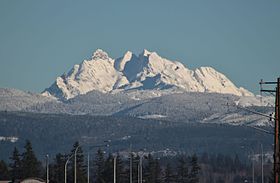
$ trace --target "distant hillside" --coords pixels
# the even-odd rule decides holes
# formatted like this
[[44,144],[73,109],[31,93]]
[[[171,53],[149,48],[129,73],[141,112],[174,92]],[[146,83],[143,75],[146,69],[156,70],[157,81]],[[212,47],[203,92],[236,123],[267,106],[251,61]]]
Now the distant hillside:
[[212,93],[190,92],[170,93],[167,91],[137,91],[139,90],[121,92],[113,94],[93,91],[83,95],[80,95],[66,101],[59,101],[49,97],[45,97],[40,95],[13,89],[0,89],[0,111],[21,111],[39,113],[69,114],[78,115],[110,116],[129,117],[135,117],[143,119],[158,119],[176,122],[192,122],[215,123],[225,123],[235,125],[239,125],[248,124],[256,126],[270,126],[274,124],[266,118],[235,107],[233,106],[237,104],[264,113],[269,114],[275,110],[271,106],[271,101],[262,98],[263,103],[256,97],[240,97],[235,95]]
[[180,123],[158,120],[142,120],[137,118],[125,117],[102,117],[85,115],[79,116],[79,115],[22,113],[16,112],[0,112],[0,137],[18,137],[17,141],[13,142],[9,139],[0,138],[0,159],[7,159],[14,146],[22,148],[27,138],[31,140],[38,155],[43,158],[47,153],[52,155],[59,152],[68,152],[74,142],[78,140],[92,144],[102,144],[104,140],[112,139],[111,151],[117,150],[127,150],[131,143],[135,151],[144,148],[148,151],[156,151],[168,149],[175,152],[193,152],[200,153],[206,151],[210,153],[227,153],[231,154],[244,152],[243,146],[249,146],[258,150],[260,143],[264,144],[265,150],[272,151],[273,136],[261,133],[253,129],[240,126],[223,125],[213,124],[185,123]]

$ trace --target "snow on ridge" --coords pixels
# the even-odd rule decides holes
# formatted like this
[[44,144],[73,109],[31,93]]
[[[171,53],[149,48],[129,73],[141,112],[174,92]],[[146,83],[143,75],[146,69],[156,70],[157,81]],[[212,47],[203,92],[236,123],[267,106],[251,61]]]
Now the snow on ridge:
[[129,90],[164,90],[176,87],[188,92],[208,92],[233,94],[239,96],[253,96],[252,93],[243,88],[238,88],[223,74],[210,67],[201,67],[193,71],[187,68],[181,63],[177,61],[172,61],[161,57],[155,52],[151,52],[145,49],[144,51],[137,56],[128,50],[123,57],[115,59],[110,58],[106,52],[98,48],[93,54],[90,60],[85,60],[81,63],[74,66],[68,73],[57,78],[55,82],[51,86],[45,90],[42,94],[46,96],[53,96],[62,100],[69,99],[81,94],[86,94],[86,93],[94,90],[99,91],[104,93],[117,92]]
[[9,137],[4,136],[0,136],[0,141],[8,141],[12,143],[14,143],[18,141],[20,139],[18,137],[12,136],[7,136]]
[[202,85],[206,92],[211,92],[224,93],[224,94],[228,93],[233,94],[239,96],[253,96],[253,94],[245,89],[241,87],[242,88],[237,88],[224,74],[220,73],[211,67],[201,67],[194,70],[194,76],[201,85]]
[[[250,114],[245,115],[237,112],[233,112],[231,113],[216,113],[206,118],[201,122],[204,123],[210,123],[227,124],[236,125],[241,126],[239,125],[252,126],[273,126],[273,122],[269,121],[267,118],[263,118],[263,117],[252,113]],[[269,114],[270,113],[266,114],[269,115]]]
[[150,115],[138,116],[138,118],[143,119],[156,119],[165,118],[168,116],[157,114],[152,114]]
[[274,106],[275,102],[275,98],[272,96],[262,96],[256,95],[258,96],[244,96],[240,97],[236,102],[235,100],[235,104],[243,107],[256,106],[267,106],[269,107]]

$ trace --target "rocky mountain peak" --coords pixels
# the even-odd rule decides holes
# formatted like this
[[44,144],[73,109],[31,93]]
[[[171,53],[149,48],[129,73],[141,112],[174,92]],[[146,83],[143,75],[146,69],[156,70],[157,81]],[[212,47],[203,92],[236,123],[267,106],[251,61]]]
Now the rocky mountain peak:
[[109,60],[109,58],[110,58],[106,52],[101,49],[97,49],[93,54],[92,56],[92,60]]
[[[83,62],[79,65],[75,65],[68,74],[62,77],[58,77],[52,86],[46,89],[43,93],[64,100],[92,91],[97,91],[105,93],[116,92],[120,92],[128,90],[167,90],[171,88],[177,88],[181,91],[192,92],[201,92],[231,94],[239,96],[252,96],[253,94],[246,89],[237,87],[223,74],[210,67],[201,67],[192,71],[179,62],[169,60],[160,56],[155,52],[151,52],[145,49],[138,57],[130,51],[126,52],[123,56],[117,59],[110,58],[106,52],[100,49],[98,49],[93,53],[92,60]],[[109,62],[91,62],[94,61],[111,61]]]

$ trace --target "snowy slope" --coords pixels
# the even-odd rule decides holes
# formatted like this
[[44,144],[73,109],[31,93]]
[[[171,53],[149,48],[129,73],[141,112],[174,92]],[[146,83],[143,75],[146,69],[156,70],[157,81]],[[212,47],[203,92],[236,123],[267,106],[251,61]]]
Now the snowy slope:
[[117,71],[114,67],[114,60],[109,57],[104,51],[98,49],[92,56],[91,60],[85,60],[80,64],[74,66],[72,70],[65,75],[63,75],[57,78],[54,84],[43,93],[45,95],[52,95],[58,98],[65,98],[67,99],[72,98],[80,94],[84,94],[90,91],[95,90],[104,92],[108,92],[123,85],[128,83],[127,79],[122,75],[122,73]]
[[210,67],[203,67],[193,70],[186,68],[181,62],[173,61],[161,57],[156,53],[145,50],[140,54],[138,56],[129,51],[122,57],[115,59],[110,58],[107,53],[100,49],[98,49],[93,54],[92,58],[88,60],[84,60],[81,64],[74,66],[68,73],[57,78],[55,82],[50,87],[45,90],[42,94],[46,96],[53,96],[62,100],[69,99],[81,94],[85,94],[91,91],[99,91],[105,93],[133,90],[164,90],[171,89],[172,92],[180,91],[195,92],[205,92],[214,93],[233,94],[239,96],[253,96],[253,94],[245,89],[236,87],[227,77]]
[[20,90],[14,89],[4,88],[0,88],[0,111],[18,111],[23,110],[32,106],[42,104],[42,103],[56,101],[52,98],[48,97],[41,96],[43,95],[36,94],[29,92],[25,92]]
[[[266,118],[262,116],[246,111],[242,110],[233,110],[231,107],[228,112],[216,113],[210,116],[205,118],[202,122],[205,123],[216,123],[227,124],[236,125],[255,126],[273,126],[274,122],[269,120],[269,118]],[[273,108],[265,107],[267,108],[257,107],[253,107],[253,109],[249,108],[251,110],[260,112],[264,114],[269,115],[273,113]]]
[[[86,114],[96,116],[104,115],[107,116],[126,116],[144,119],[156,119],[177,122],[196,122],[238,125],[267,126],[271,126],[273,123],[268,119],[237,107],[234,106],[239,100],[241,105],[244,97],[228,94],[194,92],[168,93],[171,91],[149,90],[130,90],[128,91],[113,93],[105,93],[94,91],[73,98],[63,102],[49,102],[30,107],[24,111],[44,113],[64,113],[78,115],[82,115]],[[245,107],[251,110],[260,112],[265,114],[269,114],[273,112],[273,107],[267,106],[257,106],[253,104],[258,101],[256,100],[246,99]]]
[[28,92],[12,89],[0,89],[0,111],[20,111],[40,113],[84,115],[85,114],[93,115],[116,116],[126,116],[144,119],[157,119],[175,122],[192,122],[215,123],[222,123],[236,125],[271,126],[273,123],[266,118],[233,106],[236,104],[245,107],[251,110],[260,112],[269,115],[275,110],[271,105],[271,98],[262,98],[262,102],[256,97],[246,97],[234,95],[213,93],[191,92],[183,92],[172,93],[172,90],[129,90],[121,92],[111,93],[107,93],[96,91],[91,91],[86,94],[75,97],[66,101],[61,101]]

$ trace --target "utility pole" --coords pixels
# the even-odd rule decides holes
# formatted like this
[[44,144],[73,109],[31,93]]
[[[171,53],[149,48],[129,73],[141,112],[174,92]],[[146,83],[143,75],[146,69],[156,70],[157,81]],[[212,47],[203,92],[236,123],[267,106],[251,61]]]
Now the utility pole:
[[[275,118],[274,137],[274,183],[278,183],[279,181],[280,169],[279,164],[280,166],[280,153],[279,134],[279,121],[280,115],[279,117],[280,111],[280,106],[279,102],[280,92],[280,77],[279,79],[278,77],[276,82],[264,82],[262,79],[260,82],[261,92],[275,93]],[[261,86],[264,84],[271,85],[269,84],[275,85],[276,83],[276,89],[274,90],[266,90]]]

